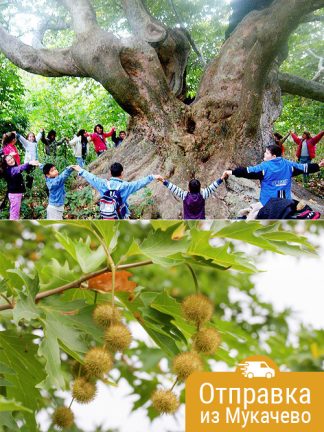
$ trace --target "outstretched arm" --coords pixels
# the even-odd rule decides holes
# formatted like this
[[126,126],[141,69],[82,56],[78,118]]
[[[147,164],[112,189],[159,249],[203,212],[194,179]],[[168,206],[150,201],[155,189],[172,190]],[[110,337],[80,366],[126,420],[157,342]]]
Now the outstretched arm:
[[292,176],[297,176],[301,174],[305,174],[305,173],[309,174],[318,172],[324,165],[324,161],[321,161],[320,164],[314,163],[303,164],[303,169],[302,169],[295,167],[292,168]]
[[163,183],[172,193],[174,195],[177,197],[181,198],[183,200],[185,199],[188,193],[189,192],[184,191],[180,188],[167,180],[164,180]]
[[16,175],[28,169],[30,165],[27,163],[25,164],[24,164],[12,167],[11,171],[10,169],[11,175],[12,176]]
[[18,133],[16,135],[20,143],[21,143],[25,150],[27,150],[29,142],[28,141],[28,140]]
[[316,145],[322,138],[324,135],[324,131],[321,131],[320,133],[315,136],[311,138],[311,143],[312,145]]
[[125,187],[126,185],[128,195],[132,194],[136,192],[150,183],[157,177],[153,175],[149,175],[149,176],[143,178],[136,181],[130,182],[124,182]]
[[291,132],[291,135],[293,140],[296,144],[300,144],[301,141],[299,137],[295,134]]
[[290,132],[288,132],[280,141],[281,145],[282,144],[287,140],[290,135]]
[[223,181],[220,177],[219,179],[210,184],[207,188],[202,189],[201,193],[204,199],[206,199],[210,197],[213,193],[215,193],[218,187]]
[[237,169],[225,171],[228,175],[233,175],[237,177],[241,177],[253,180],[262,180],[264,177],[263,171],[253,172],[249,172],[247,167],[239,167]]
[[51,187],[57,187],[63,185],[67,179],[71,174],[73,171],[72,167],[67,167],[60,175],[53,179],[51,179]]
[[99,192],[101,196],[106,192],[108,188],[107,181],[108,180],[102,179],[87,171],[83,169],[78,165],[72,165],[72,169],[76,170],[79,174],[82,177],[94,188]]

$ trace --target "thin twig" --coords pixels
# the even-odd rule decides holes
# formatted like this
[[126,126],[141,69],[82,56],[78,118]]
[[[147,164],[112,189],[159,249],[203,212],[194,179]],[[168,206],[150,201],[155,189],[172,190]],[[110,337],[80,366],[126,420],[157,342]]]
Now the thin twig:
[[2,294],[0,294],[1,297],[11,306],[12,306],[12,302],[10,300],[6,295]]
[[199,59],[203,66],[206,66],[206,62],[203,56],[197,46],[190,33],[185,27],[183,24],[183,21],[175,7],[173,0],[169,0],[169,3],[171,7],[172,8],[177,20],[180,27],[184,32],[192,48],[197,55]]
[[[112,310],[114,311],[115,293],[116,272],[116,266],[109,250],[105,242],[100,236],[95,227],[94,228],[92,232],[93,232],[103,247],[107,258],[107,263],[110,268],[110,270],[112,274],[112,301],[111,299]],[[114,312],[113,313],[114,316]]]
[[170,389],[170,391],[172,391],[176,385],[178,381],[178,378],[177,378]]
[[195,272],[190,264],[186,263],[186,265],[190,271],[191,275],[192,275],[195,286],[195,290],[198,295],[199,292],[199,285],[197,277],[195,273]]
[[[45,291],[42,292],[36,295],[35,299],[35,303],[45,298],[53,295],[60,294],[67,290],[74,288],[78,288],[84,282],[92,278],[100,275],[111,270],[107,267],[99,270],[85,275],[76,280],[64,285],[60,287]],[[134,268],[147,265],[153,264],[152,260],[143,261],[121,265],[116,267],[116,270],[120,270]],[[6,310],[14,308],[14,303],[0,305],[0,311]]]

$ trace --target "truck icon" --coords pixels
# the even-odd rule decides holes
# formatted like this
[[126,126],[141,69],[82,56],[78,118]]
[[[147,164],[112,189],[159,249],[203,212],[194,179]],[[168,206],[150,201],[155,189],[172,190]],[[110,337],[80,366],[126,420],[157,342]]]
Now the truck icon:
[[275,376],[275,371],[273,368],[269,367],[267,363],[264,361],[247,361],[247,362],[240,364],[238,364],[243,375],[249,379],[257,377],[272,378]]

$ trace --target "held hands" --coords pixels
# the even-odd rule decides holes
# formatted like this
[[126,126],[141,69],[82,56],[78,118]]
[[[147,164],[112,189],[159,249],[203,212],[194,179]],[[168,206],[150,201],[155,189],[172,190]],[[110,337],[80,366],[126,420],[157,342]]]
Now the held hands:
[[158,181],[163,182],[164,180],[164,178],[160,175],[153,175],[154,179]]
[[69,167],[78,172],[80,172],[82,168],[78,165],[72,165]]
[[232,175],[232,170],[227,170],[225,171],[224,171],[221,177],[222,180],[224,180],[228,179],[229,176]]

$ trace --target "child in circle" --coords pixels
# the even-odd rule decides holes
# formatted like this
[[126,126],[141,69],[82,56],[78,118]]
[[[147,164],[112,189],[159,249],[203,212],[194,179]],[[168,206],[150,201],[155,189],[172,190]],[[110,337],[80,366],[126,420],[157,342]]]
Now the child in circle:
[[17,140],[17,138],[15,132],[11,132],[4,134],[3,139],[3,143],[2,141],[3,146],[2,150],[4,155],[8,155],[10,154],[15,160],[18,166],[19,164],[20,166],[21,162],[20,157],[16,146]]
[[26,191],[23,177],[22,172],[27,170],[32,167],[39,166],[39,162],[35,160],[21,165],[17,165],[17,162],[11,154],[9,154],[4,156],[3,177],[7,183],[8,191],[8,196],[10,204],[10,220],[16,220],[20,219],[20,213],[21,203],[23,196],[24,192]]
[[167,180],[163,180],[163,184],[176,196],[182,199],[183,203],[183,219],[205,219],[205,201],[214,193],[215,193],[219,185],[222,183],[225,176],[222,177],[210,184],[207,188],[201,189],[201,185],[199,180],[195,179],[190,180],[188,186],[189,191],[184,191],[179,187]]
[[84,162],[87,154],[87,145],[89,140],[90,142],[90,137],[85,136],[86,132],[84,129],[81,129],[73,139],[68,142],[68,144],[72,147],[74,155],[76,159],[76,164],[82,167],[84,166]]
[[114,126],[108,133],[104,133],[104,130],[102,125],[101,124],[97,124],[94,128],[94,133],[86,133],[85,136],[90,137],[94,145],[95,150],[98,157],[102,155],[107,149],[106,138],[112,136],[115,130]]
[[54,165],[50,163],[46,163],[43,167],[43,172],[45,176],[46,180],[46,184],[49,192],[49,199],[47,209],[47,219],[52,220],[62,220],[63,218],[65,195],[66,195],[64,186],[66,181],[73,171],[72,167],[67,167],[60,175],[57,169]]
[[38,147],[37,149],[38,142],[41,138],[42,134],[40,131],[36,137],[33,132],[29,132],[26,137],[26,138],[22,136],[22,135],[18,133],[16,134],[17,138],[22,145],[24,147],[25,151],[24,163],[28,163],[30,161],[34,160],[38,160]]

